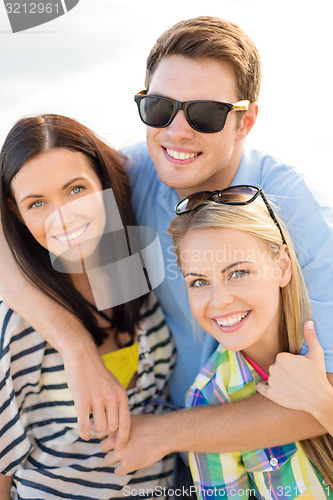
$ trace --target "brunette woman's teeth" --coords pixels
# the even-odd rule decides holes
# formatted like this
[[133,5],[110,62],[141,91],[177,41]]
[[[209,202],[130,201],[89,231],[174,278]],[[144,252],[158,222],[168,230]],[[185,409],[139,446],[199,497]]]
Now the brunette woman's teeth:
[[85,226],[78,230],[71,232],[65,234],[65,235],[61,236],[59,235],[54,237],[57,239],[61,241],[61,242],[65,242],[73,240],[81,236],[86,230],[88,226],[88,224],[85,225]]

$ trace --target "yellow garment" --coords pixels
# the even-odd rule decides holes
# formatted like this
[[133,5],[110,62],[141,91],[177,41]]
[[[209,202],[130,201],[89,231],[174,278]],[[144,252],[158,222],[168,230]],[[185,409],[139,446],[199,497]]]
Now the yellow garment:
[[119,381],[126,390],[135,373],[137,373],[138,367],[139,356],[138,351],[138,342],[134,342],[131,346],[125,347],[109,353],[105,354],[101,356],[104,363],[106,367]]

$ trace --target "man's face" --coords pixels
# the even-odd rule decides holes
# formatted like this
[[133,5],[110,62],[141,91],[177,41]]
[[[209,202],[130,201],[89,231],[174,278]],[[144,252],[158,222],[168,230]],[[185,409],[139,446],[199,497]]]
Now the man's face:
[[[225,126],[222,131],[210,134],[198,132],[191,128],[187,122],[182,109],[176,115],[171,124],[165,128],[157,128],[147,127],[147,144],[150,155],[160,179],[166,184],[176,189],[181,198],[195,191],[219,189],[229,186],[237,170],[242,152],[242,141],[237,129],[237,112],[229,112]],[[200,59],[191,59],[178,55],[172,55],[162,59],[153,74],[149,88],[149,94],[165,96],[179,101],[200,100],[212,100],[225,102],[233,104],[239,100],[236,91],[236,85],[234,73],[229,64],[208,58]]]

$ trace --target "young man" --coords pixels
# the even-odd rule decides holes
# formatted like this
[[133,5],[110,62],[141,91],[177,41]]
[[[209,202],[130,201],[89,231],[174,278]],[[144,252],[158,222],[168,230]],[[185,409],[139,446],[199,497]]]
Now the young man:
[[[129,172],[133,188],[132,200],[139,224],[154,227],[158,230],[165,257],[166,279],[156,291],[177,344],[178,362],[169,387],[173,401],[183,405],[185,393],[204,362],[215,348],[212,338],[194,334],[184,286],[172,250],[171,241],[166,232],[174,214],[173,209],[178,199],[196,191],[221,189],[232,184],[248,184],[261,185],[267,194],[274,196],[282,218],[289,223],[297,247],[312,299],[313,315],[326,356],[327,371],[333,372],[333,343],[330,339],[330,319],[333,303],[331,248],[333,243],[333,234],[318,204],[301,178],[293,169],[255,151],[244,151],[244,140],[256,121],[258,109],[257,102],[260,84],[260,59],[253,42],[234,24],[215,18],[198,18],[180,23],[161,35],[148,57],[146,86],[148,95],[168,98],[155,100],[157,112],[154,116],[146,112],[149,102],[146,97],[139,97],[142,117],[147,123],[147,145],[137,145],[127,151],[130,161]],[[228,405],[179,411],[165,417],[146,416],[133,419],[132,437],[129,446],[110,455],[109,461],[121,461],[117,471],[121,474],[156,461],[169,451],[184,450],[211,452],[267,447],[303,439],[325,433],[320,424],[308,414],[283,408],[257,394],[251,398]],[[119,429],[116,443],[118,448],[127,441],[129,426],[121,423],[126,410],[126,396],[106,372],[96,352],[92,359],[92,341],[77,320],[27,284],[14,268],[2,264],[1,296],[63,354],[69,384],[79,413],[81,435],[88,435],[88,413],[93,410],[95,427],[100,432]],[[69,329],[76,334],[77,344],[68,344],[66,333]],[[201,107],[180,104],[189,101],[208,101]],[[113,440],[104,442],[105,450],[114,445]],[[33,307],[37,300],[40,306],[38,316]],[[157,110],[162,107],[163,117]]]

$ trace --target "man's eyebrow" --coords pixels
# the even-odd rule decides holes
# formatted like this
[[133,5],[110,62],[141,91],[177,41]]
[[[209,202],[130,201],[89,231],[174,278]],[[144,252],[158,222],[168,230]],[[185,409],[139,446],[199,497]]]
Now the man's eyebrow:
[[[83,177],[77,177],[72,179],[63,185],[62,190],[66,189],[69,186],[73,183],[80,180],[87,180]],[[31,198],[41,198],[44,196],[40,194],[29,194],[20,200],[21,202],[21,203],[25,200]]]
[[[237,266],[241,264],[248,263],[252,263],[249,261],[238,261],[229,265],[221,271],[221,274],[223,274],[232,268]],[[203,274],[193,272],[189,272],[185,274],[184,277],[185,278],[188,276],[203,277],[207,277]]]

